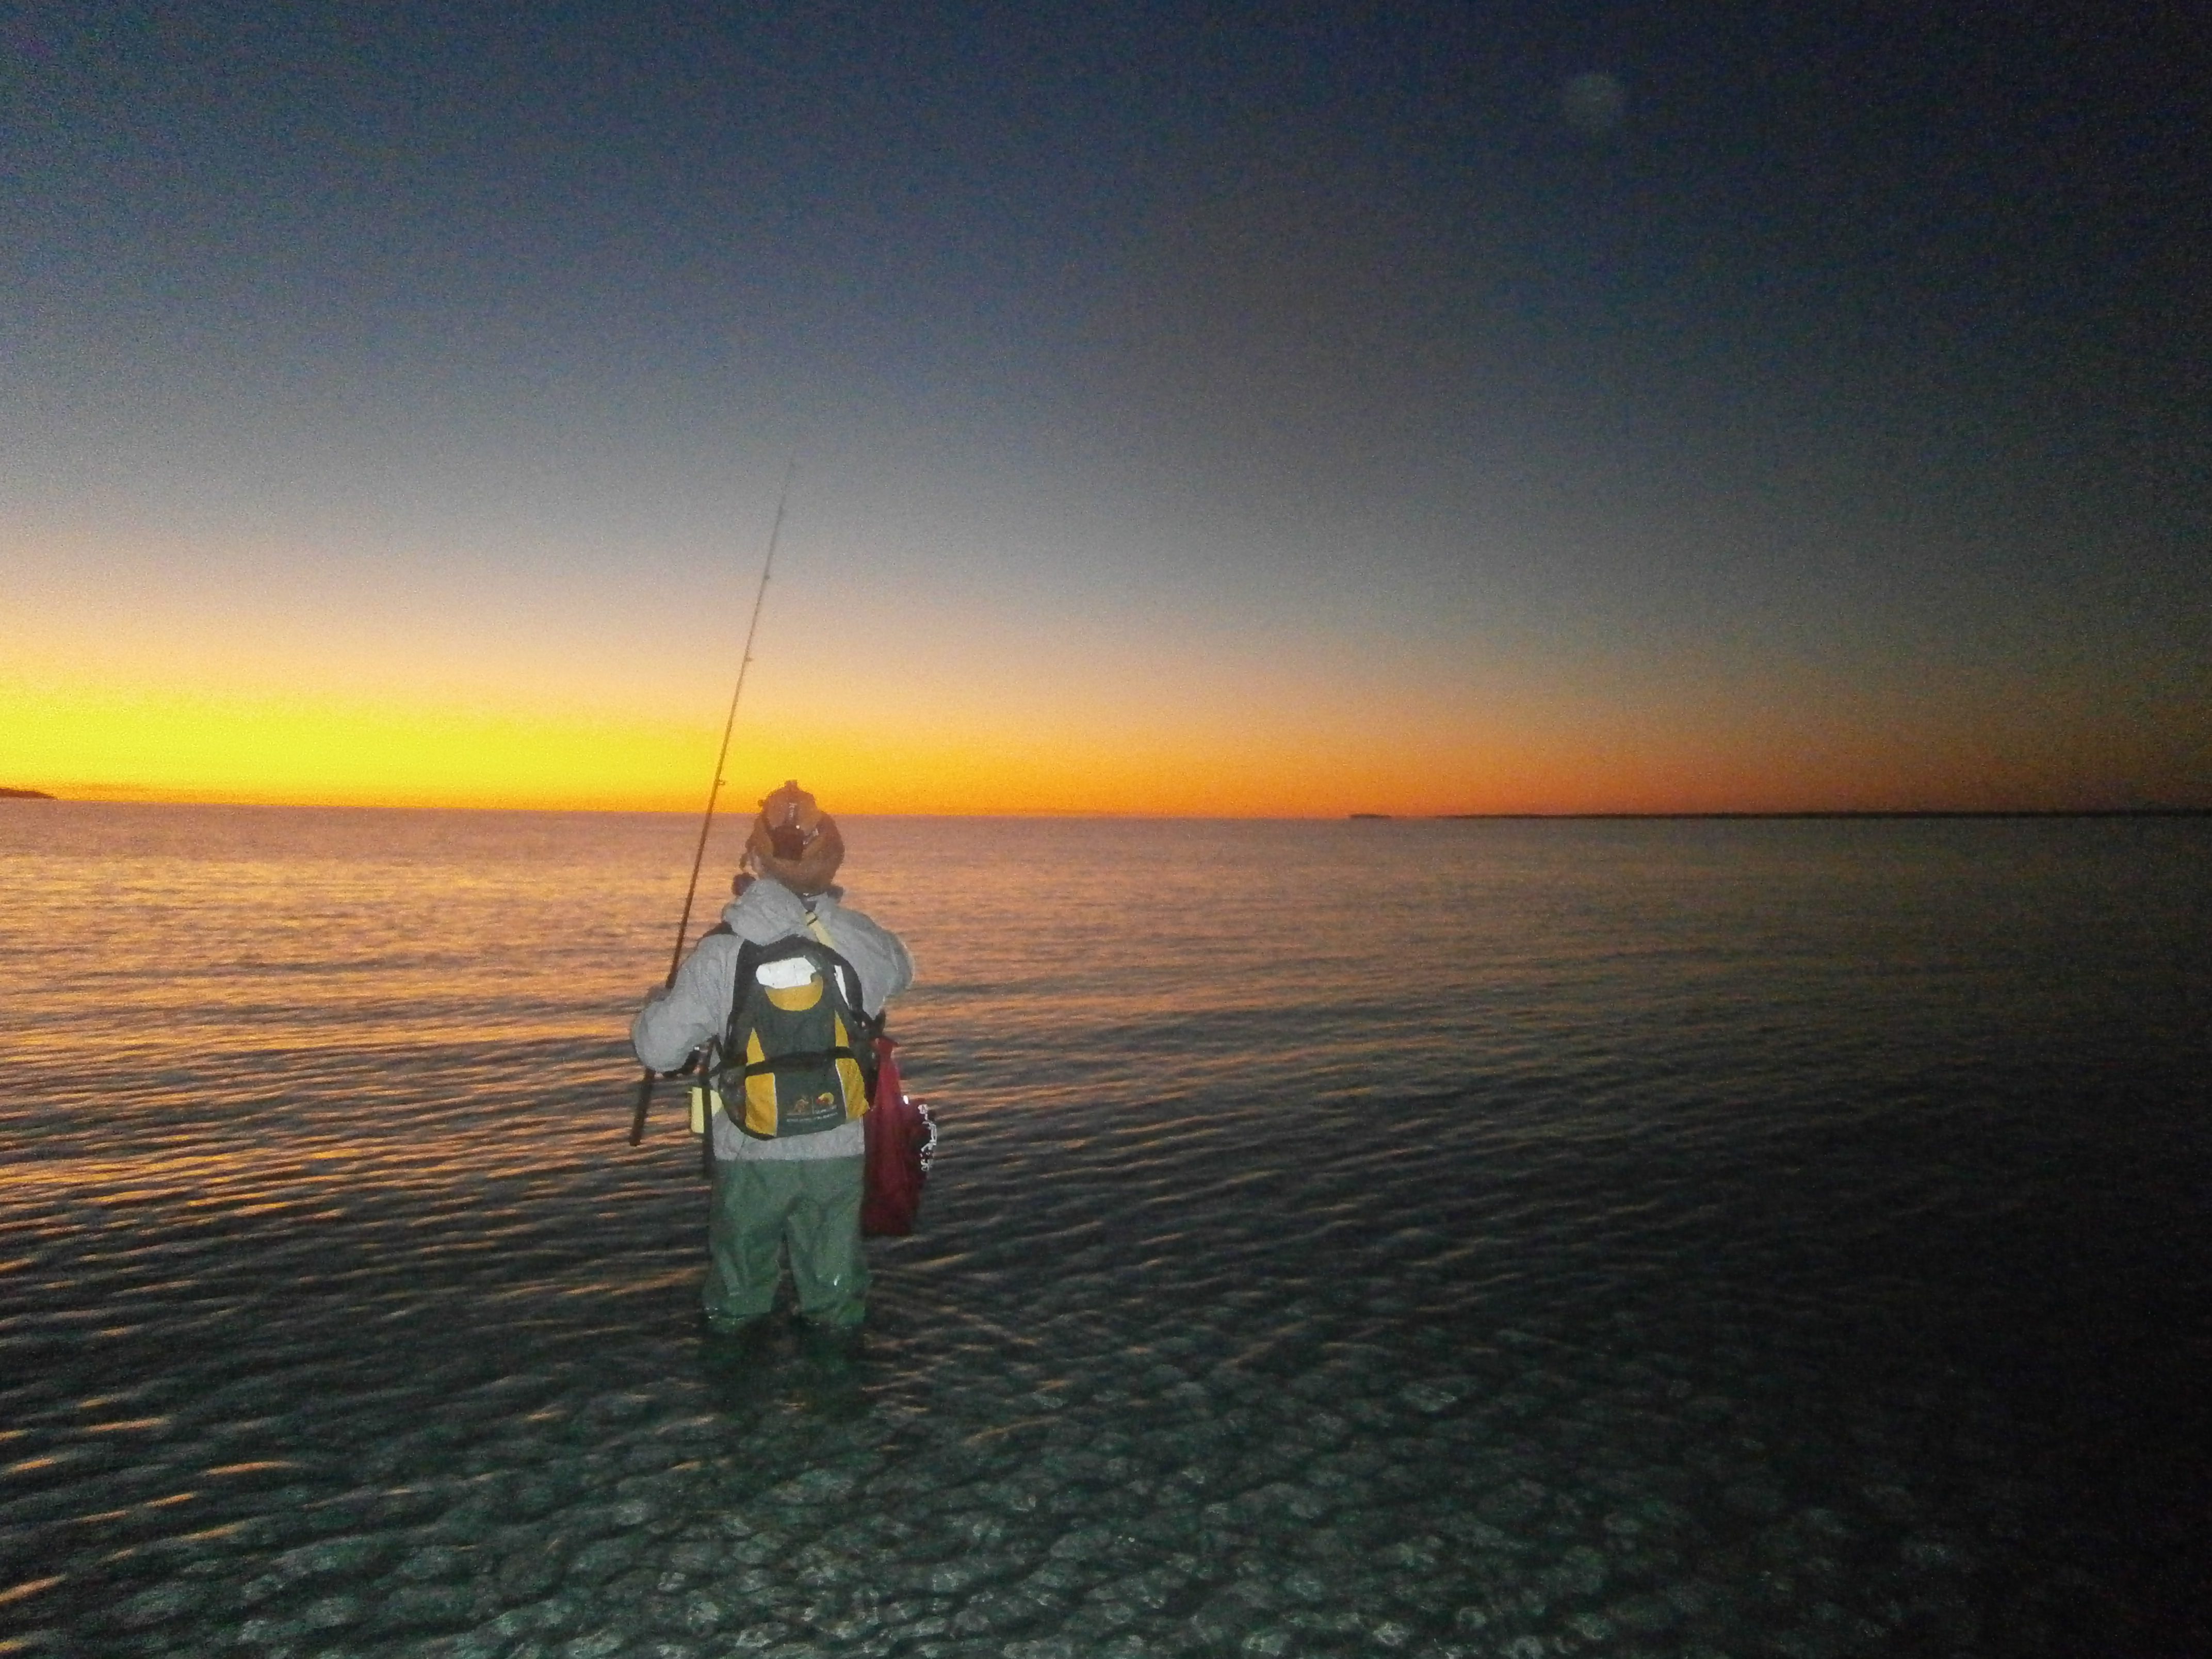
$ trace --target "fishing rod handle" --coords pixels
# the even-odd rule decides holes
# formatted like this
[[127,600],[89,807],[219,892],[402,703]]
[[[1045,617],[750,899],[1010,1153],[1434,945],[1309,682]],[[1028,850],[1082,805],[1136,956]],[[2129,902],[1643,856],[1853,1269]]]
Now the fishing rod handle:
[[633,1146],[640,1145],[643,1137],[649,1107],[655,1081],[655,1073],[648,1066],[641,1078],[628,1143]]

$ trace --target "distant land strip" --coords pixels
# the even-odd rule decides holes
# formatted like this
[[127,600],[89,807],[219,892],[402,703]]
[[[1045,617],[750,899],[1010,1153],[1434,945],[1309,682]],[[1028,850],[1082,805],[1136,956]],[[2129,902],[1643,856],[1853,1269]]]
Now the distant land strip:
[[49,793],[34,789],[0,787],[0,799],[54,800],[58,798]]
[[[1435,814],[1434,818],[1448,821],[1530,821],[1811,820],[2158,818],[2195,818],[2212,817],[2212,805],[2108,808],[2000,809],[1850,809],[1749,811],[1745,811],[1573,812],[1477,812]],[[1353,819],[1389,819],[1394,814],[1352,813]]]

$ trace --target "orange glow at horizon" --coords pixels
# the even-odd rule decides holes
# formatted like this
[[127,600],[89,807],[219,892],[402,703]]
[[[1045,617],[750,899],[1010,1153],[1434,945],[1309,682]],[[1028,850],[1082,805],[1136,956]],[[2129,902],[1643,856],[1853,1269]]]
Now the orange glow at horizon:
[[[1322,717],[1257,719],[1218,706],[1116,723],[1097,710],[884,714],[877,721],[810,718],[771,695],[740,723],[726,770],[726,806],[796,776],[842,812],[1335,817],[1348,813],[1670,811],[2130,805],[2081,795],[2078,768],[2056,750],[1990,754],[1968,769],[1961,744],[1924,733],[1917,746],[1852,732],[1733,728],[1715,719],[1625,723],[1552,707],[1438,724],[1436,712],[1382,701]],[[8,714],[0,744],[0,783],[77,798],[295,805],[698,811],[719,732],[695,724],[268,695],[35,690],[3,687]]]

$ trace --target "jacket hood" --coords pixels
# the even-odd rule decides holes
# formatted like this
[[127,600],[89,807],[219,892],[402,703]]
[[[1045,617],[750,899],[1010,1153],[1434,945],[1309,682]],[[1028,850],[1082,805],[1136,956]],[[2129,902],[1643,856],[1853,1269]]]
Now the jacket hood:
[[734,934],[763,945],[806,930],[810,913],[826,922],[837,914],[842,890],[835,886],[809,899],[803,899],[773,877],[763,876],[749,884],[744,892],[725,905],[721,918]]

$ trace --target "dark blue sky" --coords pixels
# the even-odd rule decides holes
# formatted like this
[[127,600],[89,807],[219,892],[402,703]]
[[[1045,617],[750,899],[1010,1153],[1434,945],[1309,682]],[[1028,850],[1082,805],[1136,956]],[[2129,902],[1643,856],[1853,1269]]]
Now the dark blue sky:
[[2212,416],[2207,53],[2178,7],[1643,6],[107,7],[16,10],[9,26],[0,257],[4,531],[38,575],[26,633],[46,640],[88,591],[125,584],[189,632],[188,582],[131,540],[181,537],[216,586],[268,586],[246,543],[296,547],[291,617],[358,604],[394,568],[441,613],[510,577],[574,589],[699,581],[795,448],[815,490],[811,523],[842,605],[940,597],[963,663],[1154,629],[1306,647],[1404,719],[1464,720],[1468,706],[1522,696],[1606,753],[1649,740],[1711,763],[1734,707],[1749,738],[1735,769],[1826,742],[1775,708],[1850,705],[1857,731],[1930,720],[1917,760],[1813,768],[1837,799],[1956,790],[1961,802],[2212,799]]

